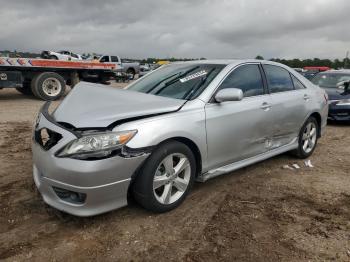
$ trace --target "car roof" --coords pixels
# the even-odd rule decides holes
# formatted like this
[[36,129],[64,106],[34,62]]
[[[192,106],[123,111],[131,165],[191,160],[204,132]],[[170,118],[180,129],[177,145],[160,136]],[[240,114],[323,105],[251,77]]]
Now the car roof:
[[341,69],[339,70],[330,70],[318,73],[321,74],[350,74],[350,69]]
[[244,63],[262,63],[273,64],[281,66],[285,66],[285,65],[271,61],[264,60],[250,59],[209,59],[207,60],[197,60],[185,61],[173,62],[176,63],[185,63],[204,64],[213,64],[232,65],[236,65]]

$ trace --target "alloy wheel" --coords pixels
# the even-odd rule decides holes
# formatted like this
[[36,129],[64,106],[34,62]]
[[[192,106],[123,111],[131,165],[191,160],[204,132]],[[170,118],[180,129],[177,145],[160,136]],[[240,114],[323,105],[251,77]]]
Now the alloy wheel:
[[305,153],[307,153],[311,152],[314,148],[316,143],[317,135],[317,128],[315,123],[311,122],[309,122],[306,126],[303,133],[302,140],[302,147]]
[[154,176],[153,185],[153,191],[155,197],[159,203],[168,205],[173,203],[180,199],[187,189],[189,185],[191,176],[191,168],[190,163],[188,159],[185,155],[179,153],[175,153],[169,155],[164,158],[157,168]]

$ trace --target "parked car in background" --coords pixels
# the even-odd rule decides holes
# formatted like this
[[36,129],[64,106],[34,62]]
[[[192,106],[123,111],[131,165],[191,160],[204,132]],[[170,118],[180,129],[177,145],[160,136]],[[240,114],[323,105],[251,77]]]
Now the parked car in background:
[[62,60],[66,61],[79,60],[83,60],[83,59],[80,54],[76,54],[70,51],[64,51],[65,50],[56,52],[50,51],[43,51],[41,54],[41,58],[47,59]]
[[304,71],[302,68],[293,68],[296,72],[301,73]]
[[131,62],[123,60],[118,56],[114,56],[104,55],[99,58],[99,62],[103,63],[107,62],[108,63],[114,63],[118,66],[121,67],[123,72],[124,72],[131,76],[129,77],[132,79],[134,79],[136,74],[139,74],[140,70],[140,64],[137,62]]
[[306,158],[312,154],[326,125],[328,109],[325,91],[305,79],[286,66],[274,62],[258,60],[207,60],[168,64],[134,82],[124,90],[82,82],[70,92],[51,115],[48,110],[49,104],[45,104],[37,117],[32,145],[34,168],[34,180],[45,202],[58,209],[79,216],[90,216],[109,211],[126,205],[128,193],[132,194],[138,203],[152,212],[164,212],[176,208],[187,196],[195,180],[204,181],[288,151],[293,151],[297,157]]
[[310,80],[320,72],[322,72],[327,71],[331,69],[330,67],[322,66],[307,66],[303,68],[302,72],[300,72],[303,76]]
[[151,72],[152,70],[149,64],[140,64],[140,68],[139,77],[141,77]]
[[349,88],[350,76],[350,70],[343,69],[345,70],[334,70],[320,73],[313,78],[312,81],[314,84],[319,86],[324,89],[327,93],[329,98],[329,113],[328,117],[330,120],[343,121],[350,121],[350,92]]

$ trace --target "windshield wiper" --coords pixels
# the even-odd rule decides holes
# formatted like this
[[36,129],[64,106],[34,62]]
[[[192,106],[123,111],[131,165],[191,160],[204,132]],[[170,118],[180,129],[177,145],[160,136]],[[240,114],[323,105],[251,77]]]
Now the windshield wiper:
[[184,99],[189,100],[192,98],[192,97],[199,89],[205,82],[210,75],[216,68],[215,67],[211,69],[205,76],[206,77],[202,77],[200,82],[198,83],[200,84],[194,85],[188,92],[187,91],[183,97]]
[[169,81],[164,84],[164,87],[163,87],[156,92],[155,94],[159,94],[161,92],[166,88],[176,82],[180,79],[185,76],[189,73],[199,68],[199,66],[197,66],[195,67],[190,69],[184,72],[185,73],[180,73],[180,75],[173,79]]
[[150,93],[152,91],[158,86],[165,81],[179,74],[180,73],[176,73],[172,75],[168,77],[167,77],[164,79],[163,79],[155,84],[155,85],[150,88],[152,89],[150,89],[145,93]]

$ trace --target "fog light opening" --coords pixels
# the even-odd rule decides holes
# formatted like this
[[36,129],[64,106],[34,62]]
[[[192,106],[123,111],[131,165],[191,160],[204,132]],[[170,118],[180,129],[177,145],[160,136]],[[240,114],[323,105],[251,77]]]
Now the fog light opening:
[[82,204],[84,203],[86,199],[86,195],[85,193],[75,192],[68,190],[56,187],[53,187],[53,189],[57,196],[62,200],[70,203],[77,204]]

